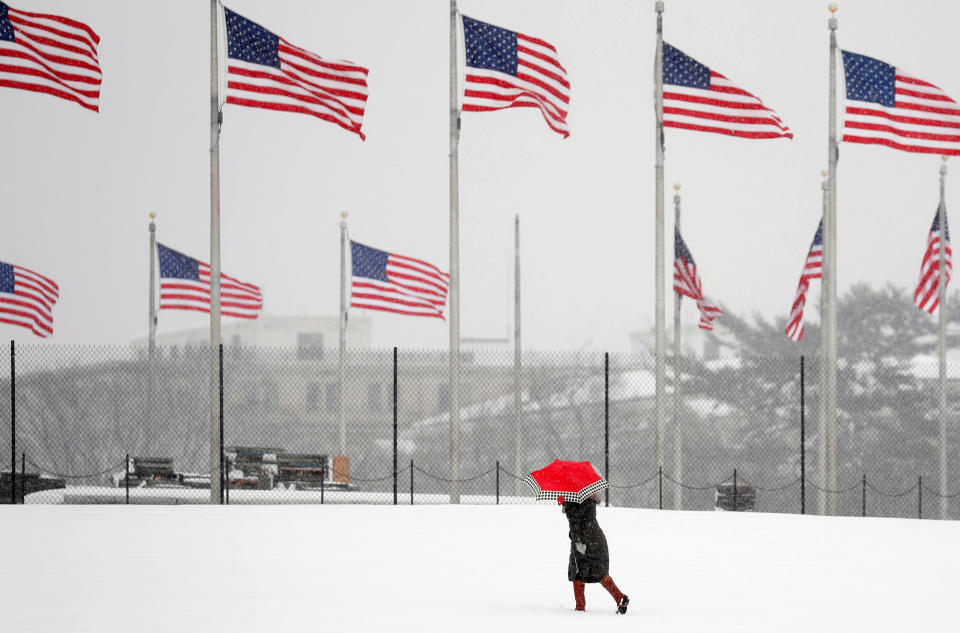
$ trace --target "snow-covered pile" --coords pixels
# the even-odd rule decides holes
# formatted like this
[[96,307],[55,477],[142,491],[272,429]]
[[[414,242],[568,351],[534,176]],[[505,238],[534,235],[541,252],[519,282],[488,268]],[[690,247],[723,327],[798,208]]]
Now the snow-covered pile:
[[181,632],[416,631],[421,633],[546,631],[743,632],[888,632],[957,630],[960,578],[960,522],[951,522],[599,508],[598,516],[610,544],[612,577],[631,598],[628,615],[616,616],[613,601],[598,584],[587,586],[587,613],[574,613],[572,590],[566,578],[568,544],[565,519],[555,505],[523,506],[27,506],[0,506],[0,620],[5,631]]

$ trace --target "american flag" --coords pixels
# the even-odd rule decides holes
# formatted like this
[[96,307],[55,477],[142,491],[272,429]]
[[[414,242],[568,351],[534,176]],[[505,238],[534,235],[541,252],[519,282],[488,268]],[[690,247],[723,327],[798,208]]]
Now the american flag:
[[466,69],[463,111],[483,112],[512,107],[536,107],[540,109],[548,126],[565,137],[570,133],[566,120],[569,102],[570,88],[564,67],[560,64],[556,48],[544,40],[512,31],[467,17],[462,15],[464,30]]
[[424,261],[372,248],[351,240],[352,274],[352,284],[351,307],[385,311],[399,314],[442,318],[449,285],[449,274]]
[[102,76],[99,64],[97,48],[100,38],[89,26],[78,21],[60,16],[34,13],[17,10],[0,1],[0,86],[45,93],[74,102],[90,110],[99,111],[99,98]]
[[843,142],[878,144],[909,152],[960,155],[960,105],[932,84],[912,76],[897,68],[876,59],[842,50],[847,100]]
[[[158,257],[160,269],[160,309],[190,310],[210,313],[210,269],[209,265],[158,243]],[[249,319],[257,319],[262,308],[262,294],[260,288],[221,273],[221,315]]]
[[713,320],[722,314],[722,309],[708,302],[703,293],[701,282],[694,259],[681,236],[679,230],[675,230],[674,289],[676,293],[694,299],[700,312],[700,319],[699,328],[707,330],[713,330]]
[[777,114],[765,106],[760,99],[735,85],[723,75],[709,68],[666,43],[663,43],[663,106],[664,126],[755,139],[792,138],[793,134],[783,123]]
[[28,328],[38,336],[45,338],[53,334],[53,319],[52,310],[59,296],[59,287],[54,281],[34,271],[16,265],[0,262],[0,322]]
[[822,234],[822,218],[806,258],[789,318],[785,332],[793,341],[801,341],[804,332],[803,321],[803,314],[806,298],[806,294],[810,286],[810,280],[822,277],[822,261],[823,257]]
[[361,128],[368,94],[366,79],[369,70],[352,62],[343,60],[327,61],[307,50],[295,46],[261,26],[224,7],[227,33],[227,80],[226,103],[265,109],[309,114],[338,125],[365,138]]
[[[915,304],[921,309],[933,314],[939,304],[939,291],[940,241],[939,210],[935,215],[927,240],[927,247],[922,261],[918,285],[914,296]],[[944,271],[945,283],[949,283],[952,271],[952,250],[950,242],[949,227],[946,218],[946,211],[944,211],[945,229]]]

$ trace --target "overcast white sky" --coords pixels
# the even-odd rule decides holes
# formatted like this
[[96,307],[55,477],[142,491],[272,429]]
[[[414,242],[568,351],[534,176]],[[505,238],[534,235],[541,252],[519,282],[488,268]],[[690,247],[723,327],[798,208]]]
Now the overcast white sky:
[[[652,98],[655,25],[654,0],[462,0],[461,12],[554,43],[571,82],[570,138],[551,132],[535,108],[464,114],[460,147],[461,312],[463,337],[505,337],[512,331],[513,216],[521,214],[524,348],[626,350],[630,332],[654,324],[654,118]],[[0,259],[45,273],[61,285],[51,343],[120,344],[145,336],[148,319],[148,211],[158,212],[158,239],[192,256],[209,260],[209,7],[205,1],[18,0],[15,8],[66,15],[89,24],[101,37],[102,92],[99,115],[47,95],[9,89],[0,90],[7,150],[0,158],[5,192]],[[335,315],[338,301],[339,213],[347,210],[352,239],[448,267],[448,0],[271,0],[233,0],[228,7],[327,59],[350,59],[370,69],[364,141],[334,125],[303,115],[225,106],[221,141],[222,261],[224,272],[263,285],[268,315]],[[786,317],[821,210],[820,174],[827,157],[828,56],[827,1],[666,0],[664,39],[758,96],[792,128],[795,139],[755,141],[677,130],[666,130],[667,229],[665,266],[672,266],[672,183],[682,183],[684,236],[697,262],[706,294],[737,312]],[[939,158],[862,145],[841,145],[838,178],[839,290],[859,281],[913,287],[937,202]],[[840,1],[838,41],[842,48],[879,58],[941,87],[960,100],[959,4],[948,0]],[[444,349],[449,342],[446,322],[371,313],[374,345]],[[163,311],[158,319],[160,333],[208,325],[206,315]],[[0,337],[26,343],[41,341],[25,329],[1,325]],[[954,184],[960,164],[952,164],[947,184],[948,210],[960,194]],[[696,306],[686,301],[683,319],[696,320]]]

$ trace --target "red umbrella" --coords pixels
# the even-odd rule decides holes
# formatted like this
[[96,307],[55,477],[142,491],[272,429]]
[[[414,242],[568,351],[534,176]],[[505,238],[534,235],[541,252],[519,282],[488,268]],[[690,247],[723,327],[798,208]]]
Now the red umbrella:
[[579,462],[556,460],[553,463],[524,477],[523,481],[536,493],[537,500],[548,500],[555,499],[577,503],[581,503],[591,495],[608,487],[608,483],[588,461]]

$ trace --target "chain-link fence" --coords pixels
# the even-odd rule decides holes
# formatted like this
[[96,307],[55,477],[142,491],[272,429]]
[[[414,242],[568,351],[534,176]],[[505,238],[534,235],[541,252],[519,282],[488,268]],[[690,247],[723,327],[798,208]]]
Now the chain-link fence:
[[[557,459],[588,460],[609,479],[606,501],[616,506],[693,510],[735,506],[774,512],[960,519],[960,464],[955,381],[946,381],[945,434],[941,427],[938,366],[907,361],[841,360],[838,364],[835,424],[824,406],[818,358],[668,359],[658,408],[654,359],[648,355],[524,352],[518,371],[512,350],[463,351],[457,408],[451,422],[450,358],[446,352],[399,350],[349,350],[342,359],[336,350],[306,347],[284,349],[225,346],[221,354],[203,347],[83,347],[14,345],[0,356],[0,417],[10,425],[0,429],[0,461],[14,466],[0,478],[0,493],[5,503],[210,503],[210,468],[222,483],[223,503],[449,503],[533,503],[533,496],[520,477]],[[222,416],[211,416],[211,398],[220,399],[222,379]]]

